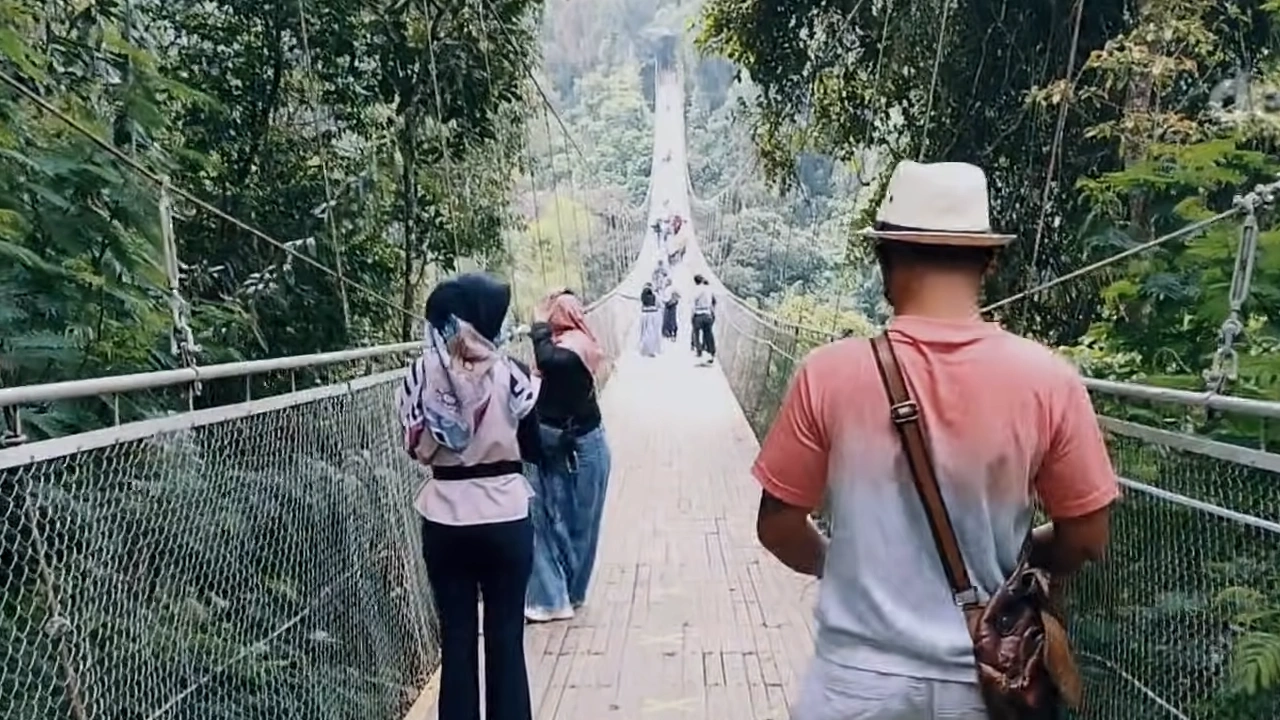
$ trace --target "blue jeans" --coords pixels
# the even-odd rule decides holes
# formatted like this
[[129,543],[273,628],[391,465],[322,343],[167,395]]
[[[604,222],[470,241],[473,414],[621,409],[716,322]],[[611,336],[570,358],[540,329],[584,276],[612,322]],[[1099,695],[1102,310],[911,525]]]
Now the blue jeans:
[[598,428],[576,439],[574,458],[566,457],[561,447],[561,431],[542,425],[541,432],[545,461],[530,477],[535,492],[530,511],[534,527],[534,561],[526,595],[526,608],[552,612],[561,611],[581,605],[585,599],[596,556],[611,461],[604,428]]

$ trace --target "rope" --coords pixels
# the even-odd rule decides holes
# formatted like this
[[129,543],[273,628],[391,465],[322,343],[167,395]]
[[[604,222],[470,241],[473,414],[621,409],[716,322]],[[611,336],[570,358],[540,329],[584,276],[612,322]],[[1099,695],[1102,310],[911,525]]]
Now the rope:
[[422,320],[422,316],[405,308],[361,283],[343,277],[330,267],[290,247],[284,242],[210,204],[191,192],[179,186],[169,184],[161,175],[150,169],[58,109],[7,72],[0,70],[0,83],[7,85],[46,113],[55,118],[113,157],[140,177],[155,185],[158,190],[167,186],[172,194],[246,233],[283,251],[289,255],[386,305],[390,308],[411,318]]
[[[171,314],[172,326],[170,336],[170,350],[184,368],[197,366],[196,355],[201,349],[195,339],[190,324],[189,306],[180,290],[180,267],[172,219],[170,189],[167,183],[161,186],[158,206],[168,288],[168,302]],[[202,383],[198,379],[189,386],[188,407],[194,410],[194,397],[202,393]]]
[[[435,120],[443,133],[442,150],[444,157],[444,172],[448,185],[456,185],[453,159],[450,152],[450,130],[442,116],[443,97],[440,88],[433,33],[428,30],[426,40],[434,99]],[[451,192],[445,202],[450,210],[447,220],[453,244],[453,265],[456,271],[461,252],[461,245],[458,238],[457,228],[452,221],[455,194]],[[434,22],[430,28],[435,27]]]
[[[510,272],[511,304],[513,314],[521,306],[520,301],[519,283],[517,281],[517,274],[518,266],[512,246],[512,232],[503,232],[503,249],[506,261],[506,265]],[[480,13],[479,17],[480,35],[480,42],[485,68],[485,75],[490,97],[493,97],[493,75],[488,33],[484,15]]]
[[547,144],[548,163],[550,168],[553,198],[553,207],[556,224],[556,233],[558,238],[562,263],[561,269],[562,275],[562,285],[568,285],[568,259],[565,244],[564,233],[565,229],[561,212],[561,200],[559,192],[559,181],[557,175],[549,117],[545,105],[543,111],[544,130],[546,134]]
[[[546,107],[550,110],[568,141],[580,158],[585,162],[586,156],[573,138],[567,127],[556,111],[548,96],[539,83],[531,65],[517,46],[515,42],[499,19],[495,17],[496,23],[499,33],[514,51],[513,56],[519,58],[524,72],[530,81]],[[481,0],[479,4],[482,10],[492,13],[494,12],[487,0]]]
[[525,151],[525,158],[528,165],[530,194],[535,222],[536,232],[532,234],[540,265],[542,282],[544,292],[549,283],[545,258],[542,246],[541,228],[539,227],[541,215],[539,211],[537,177],[535,165],[531,149],[531,137],[526,126]]

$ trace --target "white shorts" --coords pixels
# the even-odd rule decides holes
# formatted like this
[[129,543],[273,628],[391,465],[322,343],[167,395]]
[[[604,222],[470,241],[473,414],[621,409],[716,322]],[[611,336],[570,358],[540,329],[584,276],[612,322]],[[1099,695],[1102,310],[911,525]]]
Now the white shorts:
[[977,683],[965,683],[913,678],[843,667],[815,657],[804,679],[798,700],[790,710],[790,720],[989,720]]

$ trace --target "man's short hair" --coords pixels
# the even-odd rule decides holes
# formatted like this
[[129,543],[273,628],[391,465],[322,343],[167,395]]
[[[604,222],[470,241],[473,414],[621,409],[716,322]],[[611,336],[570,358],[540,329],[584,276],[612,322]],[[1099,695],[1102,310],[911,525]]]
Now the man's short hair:
[[955,270],[971,270],[979,273],[985,271],[995,259],[998,248],[986,246],[968,246],[933,244],[880,239],[875,243],[875,251],[881,263],[885,268],[896,267],[910,267]]

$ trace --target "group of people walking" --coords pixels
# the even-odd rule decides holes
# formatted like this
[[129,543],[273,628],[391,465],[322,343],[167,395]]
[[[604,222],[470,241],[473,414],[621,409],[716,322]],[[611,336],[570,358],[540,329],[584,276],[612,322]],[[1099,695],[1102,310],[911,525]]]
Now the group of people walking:
[[422,485],[413,503],[422,519],[422,547],[439,617],[441,650],[439,720],[474,720],[480,717],[478,637],[483,634],[487,720],[531,720],[531,706],[523,643],[524,623],[569,619],[584,602],[594,565],[610,468],[610,454],[596,397],[598,380],[608,360],[586,322],[582,301],[567,289],[550,294],[537,306],[529,333],[534,349],[534,366],[530,369],[501,350],[504,321],[511,301],[510,286],[484,273],[469,273],[441,282],[427,298],[423,353],[410,367],[396,397],[407,451],[418,463],[431,467],[431,478]]
[[678,214],[672,214],[671,216],[656,218],[651,227],[655,234],[655,238],[661,251],[661,256],[672,265],[676,265],[682,260],[685,253],[684,242],[672,242],[672,240],[680,237],[680,233],[684,223],[683,217]]
[[[653,357],[661,353],[661,339],[675,340],[678,334],[678,314],[680,295],[673,288],[666,262],[660,259],[654,272],[652,281],[645,284],[640,295],[641,314],[640,323],[640,355],[647,357]],[[694,275],[695,292],[692,300],[691,327],[691,349],[701,364],[713,364],[716,351],[714,326],[717,301],[708,281],[702,274]]]
[[645,283],[640,295],[641,310],[640,333],[640,352],[642,356],[652,357],[661,353],[661,338],[674,339],[678,330],[676,312],[679,301],[679,293],[674,290],[669,267],[665,258],[660,258],[654,269],[650,282]]

